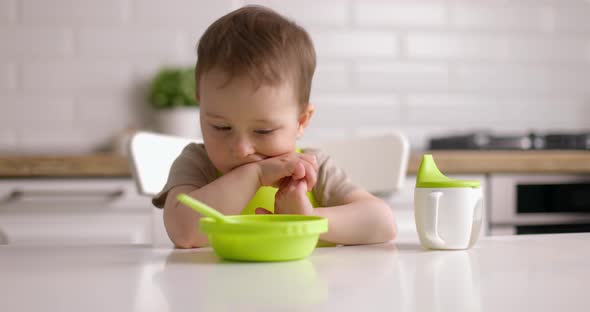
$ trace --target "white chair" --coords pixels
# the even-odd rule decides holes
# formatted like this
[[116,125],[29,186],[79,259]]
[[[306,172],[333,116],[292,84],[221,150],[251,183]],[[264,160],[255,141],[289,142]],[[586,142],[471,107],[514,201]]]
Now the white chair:
[[[139,194],[152,197],[161,191],[166,183],[171,166],[173,162],[181,152],[185,146],[193,142],[199,143],[203,141],[192,139],[147,132],[138,132],[131,137],[129,144],[129,158],[131,166],[131,171]],[[163,222],[163,213],[162,209],[152,207],[151,226],[151,234],[152,246],[157,247],[171,246],[173,245],[167,236]]]
[[[398,133],[392,133],[385,135],[356,137],[338,141],[332,141],[308,145],[307,147],[318,148],[330,155],[337,165],[349,175],[352,181],[374,194],[390,194],[400,189],[405,179],[409,154],[409,145],[406,137]],[[198,140],[145,132],[138,132],[131,139],[129,145],[129,155],[133,176],[139,193],[151,197],[158,193],[166,183],[171,165],[185,146],[192,142],[203,142]],[[171,245],[164,228],[161,209],[154,208],[152,238],[155,246]]]
[[331,157],[338,166],[343,169],[354,183],[362,187],[366,190],[374,194],[389,193],[398,191],[403,185],[406,175],[409,156],[409,143],[405,136],[399,133],[390,133],[390,134],[370,136],[361,136],[344,139],[336,141],[331,141],[314,144],[309,144],[309,147],[314,147],[320,149]]
[[129,154],[132,172],[139,193],[148,196],[153,196],[160,192],[166,183],[171,166],[173,162],[181,152],[185,146],[193,142],[201,144],[202,140],[179,137],[147,132],[138,132],[130,138],[129,149]]

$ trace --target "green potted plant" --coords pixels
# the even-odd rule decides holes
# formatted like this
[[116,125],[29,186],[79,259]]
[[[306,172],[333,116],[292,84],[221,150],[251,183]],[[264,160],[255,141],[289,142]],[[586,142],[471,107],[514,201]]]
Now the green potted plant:
[[186,137],[201,137],[199,117],[199,104],[195,98],[195,86],[194,71],[192,67],[165,67],[158,71],[151,83],[149,94],[149,102],[156,113],[157,127],[160,132],[171,135]]

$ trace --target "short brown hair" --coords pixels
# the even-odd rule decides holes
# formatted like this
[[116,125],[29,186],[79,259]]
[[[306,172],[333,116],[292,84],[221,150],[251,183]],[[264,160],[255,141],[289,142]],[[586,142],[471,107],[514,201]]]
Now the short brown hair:
[[272,10],[261,6],[247,6],[229,13],[219,19],[209,26],[199,41],[197,51],[198,58],[195,69],[196,93],[198,98],[200,80],[204,73],[212,69],[219,69],[228,75],[230,80],[234,77],[245,74],[251,78],[257,87],[263,84],[275,85],[292,79],[298,102],[303,105],[309,103],[311,84],[316,64],[316,56],[312,41],[307,32],[301,27]]

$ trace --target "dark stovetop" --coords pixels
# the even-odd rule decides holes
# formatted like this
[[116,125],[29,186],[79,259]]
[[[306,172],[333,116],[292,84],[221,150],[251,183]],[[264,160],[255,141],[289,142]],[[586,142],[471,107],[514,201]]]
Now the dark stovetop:
[[436,150],[559,150],[590,150],[590,132],[581,132],[577,133],[571,132],[563,132],[559,133],[555,132],[541,133],[532,132],[527,134],[517,135],[498,135],[488,131],[475,131],[466,133],[444,136],[434,137],[429,140],[429,149]]

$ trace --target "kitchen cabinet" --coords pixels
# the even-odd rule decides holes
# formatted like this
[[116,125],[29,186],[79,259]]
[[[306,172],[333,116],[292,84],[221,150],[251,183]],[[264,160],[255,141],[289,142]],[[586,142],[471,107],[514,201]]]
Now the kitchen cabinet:
[[0,179],[0,244],[42,244],[81,244],[85,245],[100,244],[143,244],[150,243],[152,239],[152,206],[149,198],[138,195],[133,180],[129,178],[104,178],[96,179],[90,178],[78,179],[74,178],[60,179],[56,178],[36,179]]

